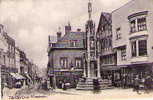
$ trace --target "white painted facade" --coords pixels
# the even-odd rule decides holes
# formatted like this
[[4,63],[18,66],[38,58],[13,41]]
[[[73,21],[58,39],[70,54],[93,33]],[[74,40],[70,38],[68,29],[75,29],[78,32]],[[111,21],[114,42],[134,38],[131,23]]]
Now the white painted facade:
[[[126,65],[136,63],[144,63],[142,62],[148,63],[152,63],[153,61],[153,26],[153,0],[133,0],[128,3],[124,5],[118,9],[117,9],[112,12],[112,22],[113,40],[113,48],[116,48],[117,52],[117,65]],[[131,33],[130,32],[130,20],[129,22],[128,16],[130,16],[137,13],[143,12],[147,11],[147,15],[145,15],[146,17],[146,22],[147,30]],[[141,39],[142,35],[143,37],[144,35],[147,40],[147,55],[145,56],[140,56],[132,57],[131,44],[131,38],[133,38],[137,40]],[[121,46],[126,46],[126,60],[122,60],[121,57],[121,50],[117,48],[123,47]],[[120,39],[116,39],[116,29],[119,28],[120,28],[121,37]],[[137,18],[141,16],[136,16],[132,18]],[[137,50],[138,52],[138,49]]]

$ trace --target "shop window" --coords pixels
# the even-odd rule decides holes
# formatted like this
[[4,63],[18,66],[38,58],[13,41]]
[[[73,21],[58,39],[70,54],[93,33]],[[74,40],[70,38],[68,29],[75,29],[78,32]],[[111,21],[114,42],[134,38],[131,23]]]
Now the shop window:
[[145,40],[139,40],[138,44],[139,48],[139,56],[143,56],[147,55],[147,41]]

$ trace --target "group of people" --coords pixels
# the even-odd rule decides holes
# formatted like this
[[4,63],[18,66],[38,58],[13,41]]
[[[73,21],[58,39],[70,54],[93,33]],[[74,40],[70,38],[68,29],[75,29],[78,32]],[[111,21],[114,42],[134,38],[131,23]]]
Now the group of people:
[[139,94],[140,94],[140,90],[144,90],[146,94],[147,93],[149,93],[152,89],[153,91],[153,80],[151,76],[149,75],[145,76],[147,77],[140,78],[137,74],[134,79],[133,90],[135,91]]

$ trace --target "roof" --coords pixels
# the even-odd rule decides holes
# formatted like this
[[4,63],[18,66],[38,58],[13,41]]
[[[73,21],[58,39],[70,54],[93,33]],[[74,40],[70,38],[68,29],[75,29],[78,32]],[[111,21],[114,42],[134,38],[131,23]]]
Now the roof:
[[106,21],[107,22],[110,24],[112,23],[112,17],[111,13],[103,12],[102,11],[100,18],[98,27],[97,32],[101,26],[101,25],[105,25],[105,21],[104,23],[102,19],[104,18]]
[[101,15],[102,17],[103,15],[110,24],[112,21],[112,20],[111,16],[112,18],[111,13],[102,12]]
[[71,32],[67,34],[66,33],[63,37],[62,36],[60,40],[53,44],[55,45],[52,47],[61,48],[68,48],[73,47],[69,44],[74,41],[75,41],[77,45],[73,48],[83,48],[84,46],[84,41],[83,41],[85,38],[85,32],[81,32],[79,31],[77,32]]

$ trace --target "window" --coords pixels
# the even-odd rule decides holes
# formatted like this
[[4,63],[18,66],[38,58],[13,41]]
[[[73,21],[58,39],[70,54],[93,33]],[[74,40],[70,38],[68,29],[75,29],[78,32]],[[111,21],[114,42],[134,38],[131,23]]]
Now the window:
[[131,45],[132,57],[136,57],[137,53],[136,46],[136,41],[132,41],[134,42],[131,42]]
[[132,57],[142,56],[146,56],[147,54],[147,40],[143,39],[137,39],[139,40],[132,41],[131,44]]
[[142,31],[147,29],[146,24],[146,18],[145,17],[137,19],[138,25],[138,31]]
[[70,44],[71,47],[76,47],[77,42],[75,41],[71,41]]
[[130,23],[130,27],[131,33],[136,32],[136,20],[132,20]]
[[121,51],[121,60],[126,60],[126,48],[122,48]]
[[121,28],[120,27],[116,29],[116,40],[121,39]]
[[62,68],[67,68],[68,64],[68,62],[67,57],[61,57],[60,60],[60,64]]
[[6,57],[7,56],[3,55],[4,61],[4,66],[6,63]]
[[142,31],[147,30],[146,19],[148,12],[149,11],[142,11],[144,12],[139,12],[131,15],[129,16],[128,17],[128,18],[130,22],[130,33],[132,33]]
[[107,55],[108,56],[104,56],[102,59],[102,63],[105,64],[112,64],[113,62],[113,56],[111,55]]
[[147,55],[147,41],[145,40],[139,40],[138,44],[139,48],[139,56],[143,56]]
[[82,62],[81,58],[75,58],[75,65],[77,68],[81,68],[82,66]]

